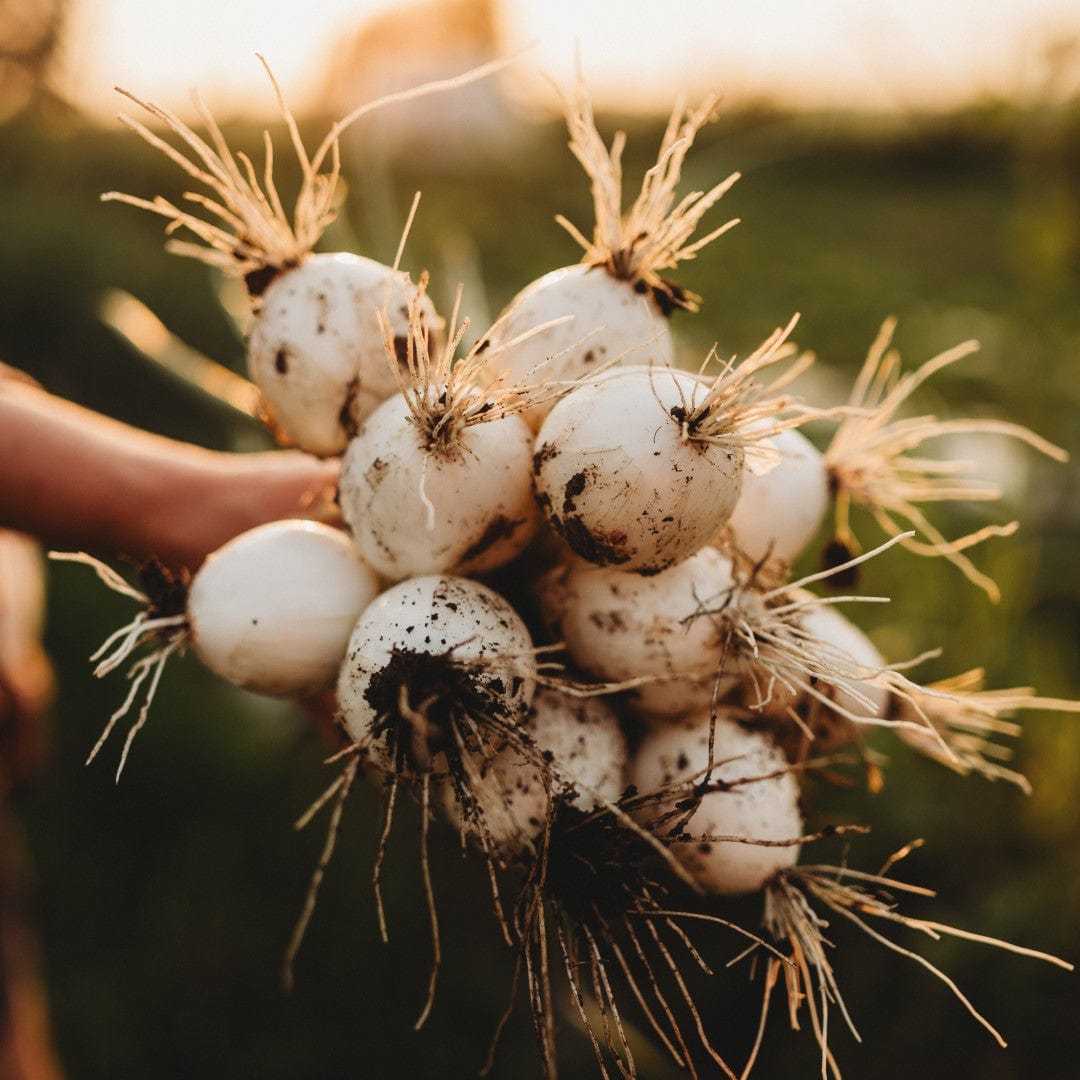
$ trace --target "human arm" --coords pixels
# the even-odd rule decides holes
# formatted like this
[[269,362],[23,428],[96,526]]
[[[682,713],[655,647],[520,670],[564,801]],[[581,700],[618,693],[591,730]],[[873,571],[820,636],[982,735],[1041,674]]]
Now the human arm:
[[135,429],[13,379],[0,379],[0,525],[34,535],[55,548],[87,550],[107,557],[121,554],[139,560],[155,557],[170,566],[196,568],[208,554],[236,534],[265,521],[293,515],[323,516],[329,512],[337,476],[337,463],[289,450],[246,455],[215,452]]

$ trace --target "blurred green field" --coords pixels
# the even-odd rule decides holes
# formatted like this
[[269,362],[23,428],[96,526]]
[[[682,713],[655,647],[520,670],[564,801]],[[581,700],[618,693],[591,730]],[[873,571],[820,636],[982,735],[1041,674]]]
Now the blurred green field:
[[[288,998],[278,991],[277,967],[322,840],[321,823],[297,836],[290,824],[332,777],[318,742],[291,708],[220,687],[190,659],[172,667],[119,787],[111,779],[118,744],[87,770],[81,762],[124,690],[118,677],[95,684],[85,657],[129,610],[78,566],[52,570],[49,645],[60,671],[53,768],[40,784],[15,799],[35,860],[47,976],[59,1049],[73,1080],[475,1076],[510,988],[512,960],[488,914],[483,867],[461,857],[447,828],[434,863],[446,954],[436,1009],[422,1033],[411,1031],[423,999],[430,947],[422,897],[415,812],[400,814],[385,887],[392,940],[379,943],[370,879],[380,813],[377,790],[356,795]],[[799,310],[798,342],[817,351],[828,373],[812,390],[845,389],[885,315],[899,316],[898,342],[910,367],[970,336],[983,350],[938,378],[914,403],[922,412],[1007,416],[1080,453],[1080,106],[1023,110],[993,104],[950,116],[871,122],[854,117],[786,115],[764,108],[726,116],[700,140],[686,184],[705,185],[736,168],[745,175],[712,216],[743,221],[679,277],[705,299],[699,316],[675,316],[685,362],[694,364],[716,340],[723,353],[744,352]],[[65,115],[34,111],[0,127],[0,359],[29,371],[55,392],[150,430],[220,448],[265,446],[260,431],[139,359],[96,316],[105,289],[131,290],[188,343],[242,371],[242,344],[217,300],[217,281],[203,266],[163,255],[159,220],[96,198],[108,188],[179,197],[178,176],[130,134],[92,129]],[[812,791],[828,820],[869,820],[871,836],[823,848],[814,858],[872,869],[913,837],[928,841],[900,870],[941,895],[915,912],[1080,961],[1080,720],[1032,713],[1016,755],[1036,794],[953,774],[878,739],[893,761],[883,793]],[[948,566],[893,551],[867,570],[864,589],[894,597],[859,620],[894,660],[942,645],[946,654],[918,672],[926,680],[985,664],[991,686],[1035,685],[1046,695],[1080,698],[1080,474],[1021,450],[1003,461],[1019,478],[1005,505],[941,512],[947,534],[1018,516],[1022,532],[977,549],[975,561],[997,579],[1005,596],[996,608]],[[1080,977],[971,943],[903,939],[953,975],[1011,1042],[1002,1052],[925,970],[837,927],[836,969],[865,1042],[858,1046],[834,1019],[833,1044],[846,1076],[1069,1080],[1080,1071]],[[557,125],[532,130],[525,151],[443,175],[379,159],[345,162],[350,197],[325,246],[351,246],[389,260],[414,189],[425,193],[404,265],[432,269],[434,296],[445,304],[461,273],[476,274],[485,287],[466,289],[465,310],[496,310],[535,275],[578,258],[553,214],[589,225],[588,193]],[[744,967],[696,982],[718,1045],[739,1063],[750,1045],[760,999]],[[818,1065],[810,1032],[792,1036],[776,1002],[759,1077],[816,1076]],[[494,1077],[537,1076],[538,1060],[521,1000],[496,1062]],[[566,1007],[560,1029],[565,1078],[595,1076],[592,1054]],[[631,119],[627,172],[636,178],[658,141],[660,123]],[[652,1049],[641,1048],[642,1077],[678,1075]],[[731,934],[709,942],[720,964],[742,948]],[[1000,439],[977,444],[991,468],[1003,464]],[[237,145],[257,149],[256,131],[230,127]],[[753,924],[755,903],[730,909]]]

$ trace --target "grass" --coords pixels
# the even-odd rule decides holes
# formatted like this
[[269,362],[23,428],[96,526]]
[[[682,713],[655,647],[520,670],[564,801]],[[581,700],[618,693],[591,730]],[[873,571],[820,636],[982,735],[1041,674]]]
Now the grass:
[[[443,843],[435,865],[447,953],[434,1016],[419,1036],[409,1030],[423,998],[429,947],[418,865],[402,843],[387,869],[391,945],[379,945],[369,878],[378,825],[378,793],[367,788],[354,798],[289,999],[277,993],[277,967],[321,840],[316,829],[295,837],[289,824],[327,780],[318,743],[292,711],[221,687],[189,662],[170,671],[119,789],[106,762],[84,771],[81,762],[123,689],[92,683],[85,656],[124,613],[78,568],[54,567],[49,639],[61,676],[53,770],[15,803],[35,854],[48,979],[60,1049],[72,1075],[82,1078],[473,1076],[508,990],[512,958],[473,899],[485,892],[482,868]],[[951,116],[874,126],[854,118],[791,116],[763,109],[723,118],[690,157],[688,183],[704,185],[738,167],[745,176],[712,216],[744,219],[680,277],[706,300],[700,316],[676,315],[675,329],[690,360],[718,339],[723,350],[745,352],[798,309],[800,343],[816,350],[845,386],[886,314],[900,316],[898,342],[911,366],[971,335],[983,340],[983,352],[946,373],[918,399],[927,410],[1003,413],[1080,454],[1076,422],[1080,352],[1080,107],[1028,113],[992,105]],[[253,430],[137,359],[95,319],[100,293],[111,286],[132,290],[188,343],[241,370],[243,345],[216,301],[216,282],[203,266],[163,256],[159,221],[96,199],[106,189],[179,195],[172,169],[128,133],[94,131],[68,118],[25,114],[0,132],[0,356],[72,399],[156,431],[213,446],[250,445]],[[1030,801],[1008,788],[957,778],[890,745],[893,765],[881,796],[829,790],[815,794],[834,820],[871,820],[875,833],[852,848],[852,862],[869,868],[916,835],[930,839],[904,872],[942,893],[925,915],[1076,958],[1080,895],[1080,754],[1074,719],[1031,715],[1019,759],[1037,787]],[[1003,585],[1004,601],[994,609],[950,567],[893,553],[867,572],[866,591],[887,591],[895,602],[867,625],[893,656],[944,644],[948,655],[925,672],[928,679],[985,663],[993,686],[1035,683],[1044,694],[1080,697],[1080,520],[1077,471],[1025,458],[1029,481],[997,519],[1020,516],[1024,529],[1013,541],[991,541],[976,558]],[[841,933],[835,966],[867,1041],[862,1048],[837,1035],[838,1056],[853,1077],[1037,1076],[1050,1080],[1075,1075],[1080,982],[1051,969],[952,942],[934,954],[1014,1043],[1002,1053],[919,971]],[[588,222],[588,195],[559,128],[538,127],[513,159],[468,175],[346,158],[350,201],[327,241],[389,259],[396,233],[415,188],[425,192],[405,262],[433,270],[433,289],[454,290],[446,265],[476,264],[485,290],[465,298],[494,312],[537,274],[578,257],[553,215]],[[720,1048],[738,1060],[756,1024],[757,996],[727,974],[706,985]],[[759,1075],[811,1075],[813,1041],[784,1035],[775,1016]],[[523,1010],[504,1039],[496,1076],[533,1076],[538,1063]],[[657,124],[632,119],[627,172],[635,176],[660,138]],[[594,1075],[589,1047],[572,1029],[561,1036],[566,1078]],[[233,129],[240,144],[256,146],[255,132]],[[972,527],[966,514],[945,520],[957,531]],[[735,909],[749,923],[759,912],[749,902]],[[720,937],[717,956],[737,949]],[[669,1076],[660,1060],[646,1074]]]

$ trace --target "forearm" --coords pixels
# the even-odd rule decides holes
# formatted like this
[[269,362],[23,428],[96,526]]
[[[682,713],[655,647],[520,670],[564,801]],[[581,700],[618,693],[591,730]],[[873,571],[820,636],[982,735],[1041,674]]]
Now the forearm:
[[237,532],[271,518],[303,512],[305,502],[334,481],[334,466],[295,454],[236,455],[213,452],[134,429],[38,390],[9,380],[0,380],[0,525],[34,534],[50,546],[144,559],[153,555],[172,565],[197,566],[207,554]]

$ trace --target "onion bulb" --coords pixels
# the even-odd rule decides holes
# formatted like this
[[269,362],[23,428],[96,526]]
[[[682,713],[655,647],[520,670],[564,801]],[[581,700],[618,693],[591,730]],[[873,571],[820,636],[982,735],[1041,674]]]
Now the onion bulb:
[[[551,766],[543,771],[508,747],[496,755],[475,790],[492,840],[502,856],[513,856],[539,837],[548,818],[553,795],[587,814],[603,804],[616,802],[627,785],[628,752],[618,717],[600,697],[576,698],[549,687],[538,687],[522,727]],[[456,800],[447,798],[449,816],[461,822]]]
[[555,405],[538,434],[534,467],[537,497],[551,524],[577,554],[592,563],[654,573],[692,554],[710,541],[732,513],[740,493],[744,466],[759,469],[773,467],[776,451],[764,443],[768,438],[821,413],[775,393],[813,360],[805,355],[787,373],[768,385],[757,382],[758,372],[793,355],[796,347],[787,340],[798,318],[793,318],[784,329],[777,329],[739,365],[728,363],[712,380],[662,366],[637,367],[605,373],[573,389]]
[[[365,557],[391,580],[431,573],[471,574],[493,569],[520,554],[540,523],[532,488],[532,434],[518,413],[528,398],[524,392],[503,392],[476,380],[476,349],[454,365],[454,354],[468,323],[464,322],[443,352],[433,357],[422,303],[424,282],[411,307],[403,370],[396,372],[401,392],[379,406],[349,445],[342,462],[339,491],[343,515]],[[393,327],[381,316],[387,353],[393,352]]]
[[[409,310],[418,292],[407,276],[371,259],[345,253],[309,255],[300,265],[276,278],[263,295],[248,341],[248,365],[251,378],[261,392],[268,420],[284,440],[312,453],[327,456],[341,453],[362,423],[380,403],[397,392],[397,383],[386,354],[377,312],[384,312],[400,357],[409,327]],[[426,293],[421,301],[423,326],[436,336],[442,324]]]
[[135,588],[101,562],[83,553],[52,553],[53,558],[90,564],[109,588],[139,602],[144,608],[130,623],[112,634],[92,657],[100,678],[120,666],[143,644],[154,641],[154,649],[131,664],[128,673],[131,685],[127,698],[110,719],[89,757],[92,761],[119,720],[130,712],[142,691],[143,700],[122,752],[117,777],[122,771],[132,740],[146,720],[168,658],[190,643],[203,663],[214,673],[248,690],[279,696],[307,696],[332,686],[354,623],[379,591],[379,580],[343,532],[313,521],[287,519],[266,523],[237,536],[210,555],[191,581],[175,577],[153,562],[142,571],[144,589]]
[[[692,243],[691,239],[704,215],[739,178],[735,173],[707,191],[676,197],[685,158],[699,129],[711,119],[717,100],[711,97],[693,112],[678,106],[671,116],[659,150],[656,165],[645,174],[640,192],[624,215],[621,155],[625,137],[619,132],[609,150],[596,128],[592,105],[581,79],[563,103],[571,148],[591,182],[595,219],[591,240],[563,217],[556,218],[585,250],[580,264],[551,271],[518,293],[496,324],[487,343],[499,348],[530,327],[570,314],[574,318],[500,354],[491,374],[505,373],[509,386],[545,380],[576,380],[588,376],[602,363],[615,361],[647,346],[651,358],[670,364],[674,349],[666,318],[677,308],[697,310],[697,298],[661,275],[688,259],[736,223],[732,220]],[[531,408],[527,419],[537,428],[551,407],[548,403]]]
[[[632,780],[640,792],[671,790],[671,796],[652,805],[643,816],[654,821],[674,810],[679,838],[669,840],[671,851],[701,887],[710,893],[731,894],[757,892],[774,874],[797,863],[802,828],[798,784],[784,757],[763,731],[744,727],[732,716],[718,716],[713,723],[707,711],[681,725],[664,727],[646,735],[632,761]],[[668,826],[656,825],[661,840]],[[682,801],[693,801],[693,807],[683,810]],[[695,789],[702,782],[706,790]]]
[[289,519],[263,524],[236,537],[212,554],[194,576],[188,595],[187,610],[191,642],[201,661],[213,672],[235,684],[263,693],[284,696],[302,696],[332,687],[356,618],[379,593],[379,579],[344,533],[313,521]]
[[[159,196],[151,200],[113,191],[104,196],[162,215],[169,221],[169,231],[186,228],[199,242],[171,240],[166,247],[175,253],[193,257],[245,281],[255,314],[248,350],[249,373],[263,395],[266,419],[280,440],[324,456],[341,453],[358,423],[395,388],[387,369],[375,310],[383,309],[404,334],[411,295],[406,276],[374,261],[349,254],[311,254],[334,217],[339,171],[338,135],[357,114],[335,125],[311,157],[303,145],[294,118],[270,75],[300,168],[301,184],[290,220],[274,185],[272,145],[266,135],[267,162],[261,181],[247,157],[232,153],[210,112],[198,103],[210,134],[208,143],[172,113],[123,92],[176,136],[181,148],[173,146],[130,117],[120,116],[124,123],[210,191],[186,194],[198,212],[182,208]],[[426,313],[433,334],[438,332],[440,322],[430,306]]]
[[616,372],[574,389],[554,407],[537,436],[535,476],[538,499],[551,524],[577,554],[597,565],[615,565],[627,570],[659,571],[704,546],[731,514],[739,492],[743,462],[742,448],[699,442],[686,435],[683,423],[703,385],[694,376],[667,368]]
[[[587,377],[604,365],[626,357],[636,363],[651,358],[664,365],[674,363],[674,346],[667,322],[652,299],[599,267],[582,264],[552,270],[529,285],[512,300],[481,344],[485,352],[490,350],[489,373],[499,376],[507,387],[549,382],[571,382]],[[523,414],[533,430],[537,430],[552,407],[552,401],[534,405]],[[545,329],[522,340],[521,334],[546,323]]]
[[726,677],[718,688],[716,682],[724,657],[724,634],[714,619],[699,616],[704,606],[719,607],[734,588],[731,561],[712,547],[705,547],[687,559],[652,576],[581,564],[556,569],[538,583],[541,608],[554,636],[563,642],[575,664],[590,675],[609,682],[627,682],[652,676],[657,680],[636,686],[628,694],[634,707],[652,717],[670,719],[708,706],[715,693],[722,695],[733,683]]
[[[342,719],[355,742],[366,748],[381,767],[396,774],[432,773],[436,757],[447,755],[458,763],[469,758],[463,752],[490,752],[509,739],[520,741],[518,730],[531,702],[535,687],[535,668],[529,631],[508,601],[493,590],[467,578],[431,575],[409,579],[385,591],[365,610],[353,629],[337,684]],[[462,783],[470,765],[464,763],[459,770]]]
[[888,672],[887,662],[870,638],[833,605],[818,603],[807,607],[798,618],[802,628],[818,642],[821,651],[824,655],[833,657],[842,670],[847,672],[847,681],[863,700],[856,699],[839,681],[832,689],[834,700],[839,707],[856,715],[876,719],[886,717],[890,696],[888,681],[876,677],[886,674],[895,678],[896,672]]
[[821,526],[829,505],[829,483],[823,456],[799,430],[789,429],[772,436],[767,442],[778,452],[778,460],[774,468],[766,472],[748,470],[744,476],[741,493],[727,525],[736,549],[754,563],[770,557],[790,563],[802,552]]

